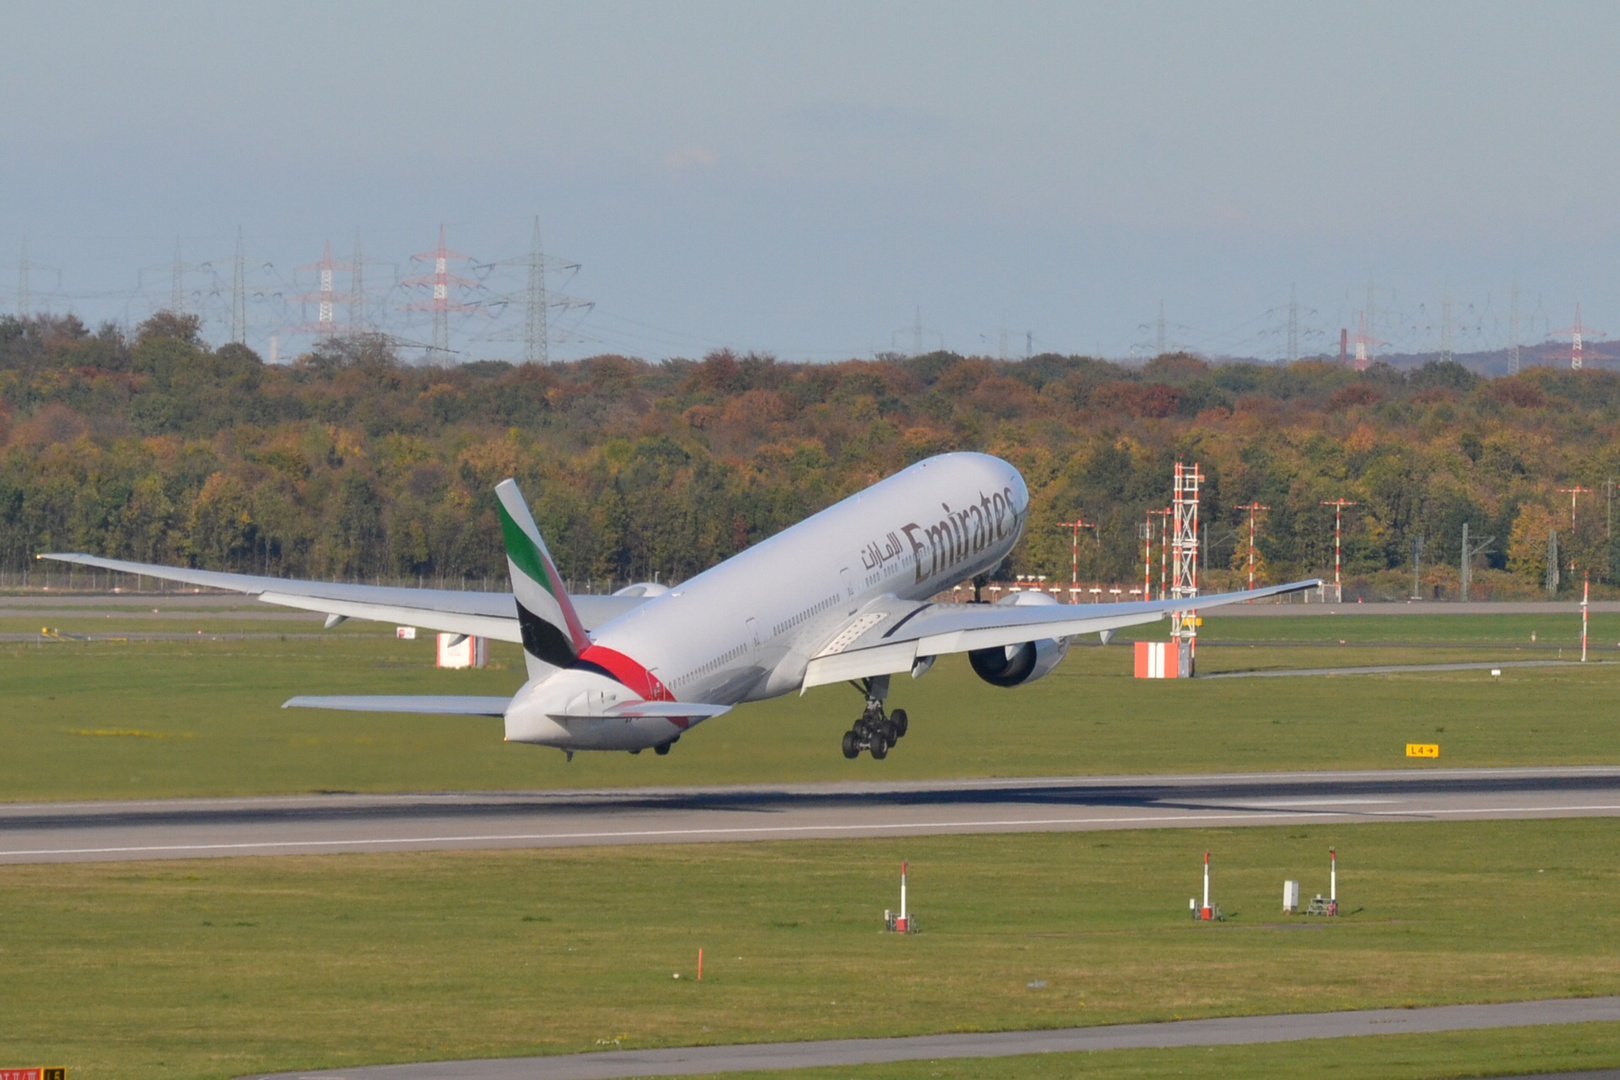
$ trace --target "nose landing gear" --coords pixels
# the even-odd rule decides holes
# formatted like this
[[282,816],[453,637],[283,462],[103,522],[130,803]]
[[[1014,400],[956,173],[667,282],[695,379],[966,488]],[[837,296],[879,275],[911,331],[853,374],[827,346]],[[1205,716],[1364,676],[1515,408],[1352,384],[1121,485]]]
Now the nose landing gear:
[[885,675],[851,684],[863,693],[865,701],[862,715],[842,738],[842,752],[847,759],[854,759],[865,749],[876,760],[884,759],[892,747],[906,734],[909,724],[906,711],[898,708],[891,714],[886,713],[883,704],[888,692],[889,677]]

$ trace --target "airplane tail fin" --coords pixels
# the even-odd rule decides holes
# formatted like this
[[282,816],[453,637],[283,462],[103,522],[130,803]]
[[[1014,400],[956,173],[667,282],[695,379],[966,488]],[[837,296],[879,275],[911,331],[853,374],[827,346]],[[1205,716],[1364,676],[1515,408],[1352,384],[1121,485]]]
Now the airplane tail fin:
[[514,480],[508,478],[496,486],[502,529],[523,644],[528,657],[556,668],[567,667],[591,642],[577,615],[527,505]]

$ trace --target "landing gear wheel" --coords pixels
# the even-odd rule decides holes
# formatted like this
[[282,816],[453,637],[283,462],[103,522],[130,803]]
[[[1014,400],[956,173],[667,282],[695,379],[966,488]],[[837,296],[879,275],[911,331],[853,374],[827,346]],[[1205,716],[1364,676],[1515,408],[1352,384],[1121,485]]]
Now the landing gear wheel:
[[859,755],[861,748],[859,738],[854,730],[845,733],[842,742],[843,755],[848,759],[855,759]]
[[871,755],[874,760],[883,760],[887,755],[889,748],[889,742],[884,732],[880,731],[872,735],[870,750]]
[[672,741],[654,746],[655,753],[660,756],[668,756],[672,743]]
[[890,714],[889,719],[896,739],[905,737],[908,729],[908,716],[905,709],[896,709]]

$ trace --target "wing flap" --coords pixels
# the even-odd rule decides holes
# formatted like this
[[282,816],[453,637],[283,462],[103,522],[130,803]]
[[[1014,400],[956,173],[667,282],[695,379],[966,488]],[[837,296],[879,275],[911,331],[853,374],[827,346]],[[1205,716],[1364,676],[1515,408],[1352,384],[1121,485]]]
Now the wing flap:
[[283,703],[282,708],[309,708],[351,711],[482,716],[503,716],[511,700],[505,697],[406,695],[334,695],[330,696],[296,696]]
[[265,591],[257,598],[263,602],[285,607],[347,617],[417,626],[434,630],[511,642],[522,642],[516,616],[501,618],[485,615],[441,611],[430,608],[381,603],[372,603],[301,596],[277,592]]
[[912,640],[828,654],[813,658],[807,666],[801,687],[807,689],[816,686],[909,671],[914,666],[918,653],[918,641]]

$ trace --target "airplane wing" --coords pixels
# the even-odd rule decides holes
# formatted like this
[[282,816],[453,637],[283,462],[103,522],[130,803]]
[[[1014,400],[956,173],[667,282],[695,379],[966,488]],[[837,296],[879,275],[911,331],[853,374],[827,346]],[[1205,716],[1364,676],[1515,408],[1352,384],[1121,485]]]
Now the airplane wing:
[[430,695],[333,695],[329,696],[296,696],[283,703],[282,708],[310,708],[349,711],[364,711],[476,716],[503,716],[510,702],[509,697]]
[[[509,592],[480,592],[376,586],[310,581],[145,564],[76,553],[50,553],[36,557],[256,596],[262,602],[335,616],[358,618],[520,643],[521,639],[513,597]],[[593,630],[645,602],[643,596],[572,596],[573,603],[586,630]]]
[[933,604],[891,600],[874,605],[851,618],[809,661],[802,688],[913,670],[919,661],[940,655],[1117,629],[1156,621],[1173,612],[1199,610],[1317,587],[1320,581],[1312,580],[1248,591],[1160,601],[1073,605]]

